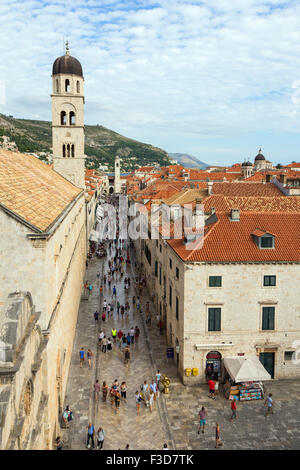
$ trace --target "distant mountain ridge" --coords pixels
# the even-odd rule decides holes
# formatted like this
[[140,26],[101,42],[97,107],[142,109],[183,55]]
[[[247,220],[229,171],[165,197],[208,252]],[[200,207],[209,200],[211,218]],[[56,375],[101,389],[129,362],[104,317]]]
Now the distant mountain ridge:
[[197,157],[187,154],[181,153],[168,153],[168,156],[172,159],[177,160],[179,164],[180,164],[187,168],[198,168],[203,169],[207,168],[208,165],[204,162],[200,161]]
[[[98,169],[99,165],[107,165],[109,170],[113,170],[114,166],[114,160],[117,155],[122,159],[122,171],[129,171],[142,166],[153,166],[156,164],[163,166],[170,165],[170,160],[166,151],[157,147],[128,138],[117,133],[100,125],[85,125],[85,141],[86,167]],[[0,113],[0,144],[2,139],[1,136],[7,135],[11,141],[15,142],[20,152],[31,153],[36,153],[40,158],[45,159],[38,154],[42,153],[51,154],[52,140],[52,123],[48,121],[44,121],[24,119],[18,119],[11,116],[6,116]]]

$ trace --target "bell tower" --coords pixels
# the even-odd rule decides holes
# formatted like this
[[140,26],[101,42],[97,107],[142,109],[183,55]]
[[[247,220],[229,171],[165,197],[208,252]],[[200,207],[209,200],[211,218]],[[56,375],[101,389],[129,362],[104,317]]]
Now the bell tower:
[[84,81],[82,69],[80,62],[69,54],[69,47],[67,41],[65,55],[56,59],[53,65],[52,78],[52,132],[53,164],[54,170],[61,175],[80,188],[85,188],[85,163],[84,146]]
[[119,193],[121,193],[121,188],[120,169],[120,159],[117,155],[115,159],[115,165],[114,163],[115,168],[114,177],[114,192],[118,194]]

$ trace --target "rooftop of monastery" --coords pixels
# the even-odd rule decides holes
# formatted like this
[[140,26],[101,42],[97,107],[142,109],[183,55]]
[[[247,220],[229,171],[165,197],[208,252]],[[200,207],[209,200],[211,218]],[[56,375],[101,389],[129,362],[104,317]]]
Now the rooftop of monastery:
[[20,218],[34,227],[38,232],[45,232],[50,228],[63,212],[82,191],[57,173],[44,163],[35,157],[30,155],[13,152],[0,149],[0,204]]

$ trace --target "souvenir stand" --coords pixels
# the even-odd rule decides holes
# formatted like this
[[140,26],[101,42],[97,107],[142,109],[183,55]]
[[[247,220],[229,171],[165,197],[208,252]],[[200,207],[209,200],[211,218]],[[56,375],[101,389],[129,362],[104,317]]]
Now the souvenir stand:
[[246,401],[262,399],[264,396],[264,387],[263,382],[267,380],[271,380],[271,376],[265,369],[256,356],[253,357],[237,356],[224,359],[224,366],[228,376],[227,380],[225,381],[224,388],[225,397],[231,400],[235,399],[237,401]]

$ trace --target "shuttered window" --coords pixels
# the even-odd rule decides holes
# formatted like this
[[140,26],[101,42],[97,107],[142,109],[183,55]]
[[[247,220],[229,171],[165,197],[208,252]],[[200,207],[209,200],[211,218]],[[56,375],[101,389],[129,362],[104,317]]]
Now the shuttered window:
[[208,311],[208,331],[221,331],[221,308],[209,308]]

